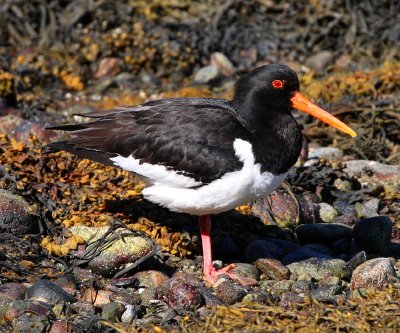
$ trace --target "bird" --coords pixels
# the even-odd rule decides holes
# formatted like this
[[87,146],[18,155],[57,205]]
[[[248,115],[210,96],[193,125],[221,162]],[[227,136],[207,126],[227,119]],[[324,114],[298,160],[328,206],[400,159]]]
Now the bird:
[[175,98],[152,100],[136,106],[120,107],[104,112],[93,112],[82,115],[91,118],[89,122],[49,127],[54,130],[63,130],[71,133],[71,139],[48,144],[44,149],[46,153],[66,151],[81,157],[133,172],[144,180],[146,185],[142,192],[144,199],[175,212],[198,216],[203,252],[203,274],[206,281],[213,284],[222,273],[234,278],[238,278],[232,271],[234,263],[217,270],[213,264],[210,234],[212,216],[267,196],[283,183],[289,170],[296,162],[300,154],[303,139],[301,129],[292,114],[293,109],[305,112],[318,119],[353,137],[357,135],[351,128],[312,102],[299,92],[299,80],[295,71],[284,64],[269,64],[257,68],[241,76],[236,82],[232,100],[213,98]]

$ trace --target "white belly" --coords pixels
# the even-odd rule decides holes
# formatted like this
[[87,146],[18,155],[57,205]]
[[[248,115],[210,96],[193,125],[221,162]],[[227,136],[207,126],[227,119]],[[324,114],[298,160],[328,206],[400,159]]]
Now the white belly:
[[191,188],[180,186],[174,183],[164,183],[161,178],[148,187],[144,189],[142,193],[146,199],[176,212],[188,213],[194,215],[217,214],[266,196],[275,190],[284,180],[287,174],[274,175],[268,172],[261,173],[261,164],[255,164],[255,159],[252,150],[251,144],[240,139],[236,139],[234,143],[235,152],[238,157],[243,163],[243,169],[226,174],[221,178],[209,184],[195,188]]

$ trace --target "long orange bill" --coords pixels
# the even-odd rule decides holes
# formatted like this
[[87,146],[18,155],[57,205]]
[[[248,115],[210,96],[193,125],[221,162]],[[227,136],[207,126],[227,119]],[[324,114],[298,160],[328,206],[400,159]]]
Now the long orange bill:
[[298,91],[291,99],[293,108],[294,108],[307,113],[320,120],[352,136],[352,137],[356,137],[357,133],[352,130],[352,129],[332,115],[326,111],[322,109],[314,103],[302,95]]

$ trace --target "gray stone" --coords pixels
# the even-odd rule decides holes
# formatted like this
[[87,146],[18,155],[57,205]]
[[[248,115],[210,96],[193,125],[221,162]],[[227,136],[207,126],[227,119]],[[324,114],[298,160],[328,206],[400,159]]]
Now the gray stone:
[[398,282],[394,268],[393,262],[388,258],[376,258],[367,261],[357,267],[354,271],[351,278],[351,282],[350,286],[352,290],[360,288],[369,288],[382,289],[386,287],[390,282]]
[[385,256],[390,255],[390,243],[393,225],[393,224],[389,217],[385,216],[378,216],[374,217],[368,218],[359,221],[355,225],[353,229],[354,239],[356,243],[360,250],[364,250],[368,253],[380,255]]
[[235,267],[231,270],[229,271],[231,272],[238,276],[246,279],[247,278],[254,279],[252,280],[258,281],[260,278],[260,274],[258,269],[254,266],[250,264],[246,263],[235,263]]
[[331,147],[320,147],[322,148],[318,148],[311,151],[310,152],[308,156],[309,159],[322,159],[330,161],[334,161],[339,160],[343,157],[343,151],[337,148]]
[[25,298],[25,294],[27,290],[27,286],[26,288],[22,283],[6,283],[1,285],[0,286],[0,298],[3,299],[11,301],[18,300],[22,300]]
[[32,333],[44,333],[49,325],[50,324],[49,319],[45,316],[41,316],[31,313],[25,313],[18,317],[15,321],[13,327],[14,328],[13,333],[25,333],[27,332]]
[[399,187],[400,181],[400,166],[396,165],[389,165],[381,163],[375,161],[365,160],[352,160],[350,161],[345,161],[344,163],[346,167],[344,170],[349,176],[355,177],[363,183],[372,184],[380,183],[378,184],[392,184]]
[[214,288],[215,294],[225,305],[231,305],[238,302],[242,300],[243,298],[247,293],[245,289],[244,288],[233,283],[229,280],[227,279],[221,278],[214,284]]
[[336,209],[330,205],[326,203],[322,202],[323,203],[319,203],[319,216],[322,221],[328,223],[332,222],[338,215],[338,213]]
[[316,223],[314,224],[309,224],[299,225],[295,230],[298,238],[300,242],[305,243],[315,243],[327,245],[330,245],[339,239],[345,238],[346,239],[352,239],[352,230],[349,226],[338,224],[332,224]]
[[32,300],[43,302],[52,305],[52,306],[58,303],[72,303],[76,302],[75,297],[65,291],[60,287],[56,284],[50,281],[46,280],[39,280],[29,288],[26,293],[26,298]]
[[222,75],[229,77],[233,75],[234,75],[235,72],[234,67],[230,60],[229,60],[227,56],[220,52],[215,52],[211,54],[211,65],[216,67]]
[[307,303],[307,299],[309,298],[309,295],[305,293],[298,294],[293,292],[289,292],[282,294],[282,295],[280,303],[279,301],[279,306],[283,307],[287,307],[291,304],[303,304]]
[[[153,250],[153,244],[151,240],[144,236],[133,232],[127,229],[120,228],[109,234],[105,243],[109,243],[94,259],[89,262],[89,267],[94,273],[106,276],[110,276],[123,269],[142,258]],[[81,226],[74,226],[69,229],[72,233],[72,234],[81,236],[88,244],[87,248],[88,250],[92,248],[96,245],[96,241],[100,239],[110,228],[102,227],[98,228]]]
[[340,278],[345,278],[348,274],[346,268],[346,261],[339,259],[324,259],[313,258],[302,261],[293,263],[287,266],[292,274],[296,274],[297,280],[305,280],[310,281],[312,278],[318,281],[324,278],[327,274],[331,274]]

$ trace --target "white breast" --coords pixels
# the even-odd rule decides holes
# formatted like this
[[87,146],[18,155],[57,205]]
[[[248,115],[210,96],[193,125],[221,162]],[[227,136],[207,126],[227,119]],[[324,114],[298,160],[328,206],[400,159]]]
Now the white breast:
[[176,212],[181,212],[196,215],[214,214],[226,211],[268,195],[278,187],[284,180],[287,174],[274,175],[268,172],[261,173],[261,164],[255,163],[255,159],[250,142],[239,139],[236,139],[234,143],[235,154],[243,164],[242,169],[225,174],[222,178],[216,180],[209,184],[194,188],[190,188],[202,184],[189,177],[176,173],[161,166],[156,166],[145,163],[141,164],[136,160],[131,157],[127,158],[121,157],[112,158],[115,164],[127,170],[135,172],[152,180],[151,185],[143,190],[143,194],[146,199]]

